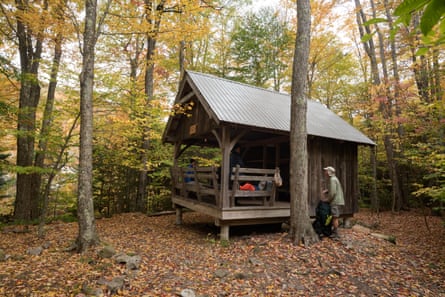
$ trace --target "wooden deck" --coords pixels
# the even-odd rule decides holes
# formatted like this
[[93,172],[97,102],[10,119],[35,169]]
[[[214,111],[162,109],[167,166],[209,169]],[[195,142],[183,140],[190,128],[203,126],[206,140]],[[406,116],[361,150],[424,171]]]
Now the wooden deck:
[[[185,208],[214,217],[215,225],[221,228],[220,239],[229,239],[229,226],[274,223],[286,221],[290,216],[290,203],[276,200],[277,188],[275,181],[275,174],[279,174],[279,168],[271,169],[247,168],[234,167],[230,177],[232,184],[231,190],[228,186],[225,190],[219,183],[218,169],[214,167],[191,167],[183,168],[175,166],[171,168],[172,180],[172,202],[176,210],[176,224],[182,224],[182,210]],[[251,190],[241,190],[240,184],[251,183]]]
[[225,208],[218,208],[215,204],[196,199],[187,198],[177,195],[172,195],[172,201],[176,209],[176,224],[182,224],[182,209],[185,208],[213,217],[215,221],[215,225],[220,227],[220,238],[223,240],[229,240],[229,230],[230,226],[276,223],[280,223],[289,219],[290,215],[290,203],[288,202],[276,201],[273,206],[251,205],[241,205]]

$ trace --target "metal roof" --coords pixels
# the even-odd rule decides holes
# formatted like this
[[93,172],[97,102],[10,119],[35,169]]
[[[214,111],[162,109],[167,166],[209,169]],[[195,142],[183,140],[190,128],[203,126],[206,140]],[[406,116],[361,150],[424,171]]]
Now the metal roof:
[[[291,99],[289,94],[280,93],[214,76],[191,71],[187,71],[187,74],[200,92],[203,98],[207,103],[212,111],[220,122],[223,122],[288,132],[290,131],[290,121]],[[318,136],[370,145],[375,145],[375,143],[365,135],[320,103],[312,100],[308,100],[307,108],[307,131],[308,135]]]

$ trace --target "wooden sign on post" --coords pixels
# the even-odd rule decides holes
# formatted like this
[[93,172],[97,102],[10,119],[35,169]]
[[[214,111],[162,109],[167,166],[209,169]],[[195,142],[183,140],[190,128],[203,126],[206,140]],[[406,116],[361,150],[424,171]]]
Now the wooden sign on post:
[[193,135],[196,134],[197,128],[197,124],[193,124],[195,125],[191,125],[189,129],[189,135]]

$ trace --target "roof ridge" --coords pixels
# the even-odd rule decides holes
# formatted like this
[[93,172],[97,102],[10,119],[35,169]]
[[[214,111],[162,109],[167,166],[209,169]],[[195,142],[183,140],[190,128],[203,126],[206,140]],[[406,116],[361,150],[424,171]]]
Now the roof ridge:
[[[283,92],[281,92],[260,87],[237,81],[222,77],[217,76],[217,75],[206,73],[190,70],[186,70],[187,73],[190,73],[210,78],[215,79],[221,80],[240,85],[244,87],[253,88],[263,91],[265,91],[280,95],[287,96],[291,97],[291,94]],[[327,108],[323,103],[316,99],[308,98],[307,102],[311,104],[313,103],[317,103],[322,105],[326,108]]]
[[190,70],[186,70],[187,73],[192,73],[198,75],[204,76],[210,78],[226,81],[230,83],[238,84],[244,87],[259,89],[260,90],[282,95],[290,96],[290,94],[273,90],[268,89],[261,87],[252,85],[234,80],[228,78],[222,77],[212,74],[195,71]]

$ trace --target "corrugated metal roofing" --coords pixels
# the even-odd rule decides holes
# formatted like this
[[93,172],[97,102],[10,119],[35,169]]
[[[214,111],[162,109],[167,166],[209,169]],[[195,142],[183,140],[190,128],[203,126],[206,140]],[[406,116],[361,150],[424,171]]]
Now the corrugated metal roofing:
[[[290,95],[272,91],[202,73],[187,71],[187,74],[199,90],[211,109],[217,117],[219,121],[230,123],[290,132],[290,110],[291,100]],[[318,136],[372,145],[376,144],[362,133],[320,103],[308,99],[307,128],[308,135]]]

